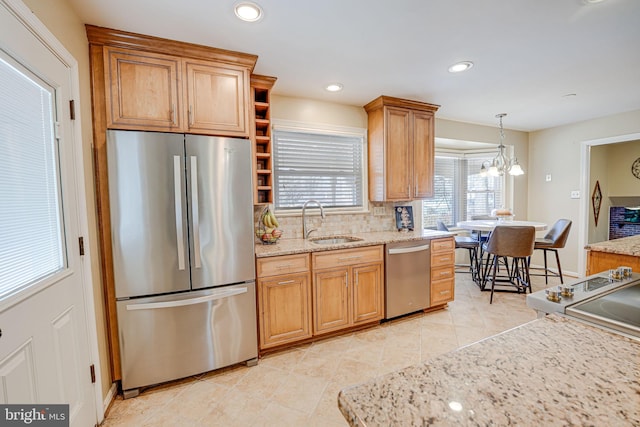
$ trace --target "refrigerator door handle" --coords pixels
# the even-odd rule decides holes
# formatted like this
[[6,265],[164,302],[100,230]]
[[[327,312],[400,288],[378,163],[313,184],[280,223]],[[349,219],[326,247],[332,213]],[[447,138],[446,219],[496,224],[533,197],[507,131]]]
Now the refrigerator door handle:
[[199,221],[198,185],[197,180],[198,176],[197,171],[197,156],[190,156],[191,166],[191,180],[192,186],[191,196],[192,206],[192,224],[194,247],[194,264],[195,268],[201,268],[201,251],[200,244]]
[[177,155],[173,156],[174,164],[174,192],[175,214],[176,236],[177,241],[178,263],[178,270],[185,270],[184,237],[182,223],[183,223],[182,202],[182,197],[181,193],[182,189],[181,176],[181,157]]
[[194,298],[170,301],[152,303],[130,304],[126,306],[126,311],[167,308],[172,308],[193,305],[227,298],[246,293],[248,290],[246,286],[241,288],[236,288],[228,290],[219,291],[210,295],[203,296]]

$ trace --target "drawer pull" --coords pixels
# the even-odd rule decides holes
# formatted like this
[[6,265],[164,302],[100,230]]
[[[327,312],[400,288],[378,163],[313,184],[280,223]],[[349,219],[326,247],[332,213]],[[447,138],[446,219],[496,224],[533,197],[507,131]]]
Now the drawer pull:
[[293,280],[290,280],[286,281],[278,282],[278,285],[281,285],[293,283],[296,281]]
[[448,276],[449,274],[449,272],[447,271],[443,271],[445,272],[440,272],[440,276]]
[[283,269],[290,268],[292,267],[292,264],[281,264],[283,265],[279,265],[275,268],[279,269]]
[[442,295],[451,293],[450,292],[449,290],[443,290],[445,291],[440,291],[441,296]]

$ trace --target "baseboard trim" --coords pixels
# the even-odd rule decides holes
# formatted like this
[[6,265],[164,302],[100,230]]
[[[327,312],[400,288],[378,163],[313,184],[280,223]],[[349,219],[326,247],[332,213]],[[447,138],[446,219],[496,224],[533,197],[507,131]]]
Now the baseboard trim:
[[112,383],[112,384],[106,396],[105,397],[103,404],[103,409],[104,413],[105,417],[108,410],[115,397],[117,394],[117,387],[116,383]]

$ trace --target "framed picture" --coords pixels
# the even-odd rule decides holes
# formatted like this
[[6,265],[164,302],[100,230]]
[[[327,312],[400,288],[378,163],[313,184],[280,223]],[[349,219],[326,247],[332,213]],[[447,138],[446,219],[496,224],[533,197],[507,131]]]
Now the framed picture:
[[406,230],[413,231],[414,227],[414,222],[413,217],[412,206],[396,206],[395,209],[396,226],[399,231]]
[[592,196],[592,202],[595,224],[597,228],[602,198],[601,189],[600,191],[599,181],[596,181],[596,183]]

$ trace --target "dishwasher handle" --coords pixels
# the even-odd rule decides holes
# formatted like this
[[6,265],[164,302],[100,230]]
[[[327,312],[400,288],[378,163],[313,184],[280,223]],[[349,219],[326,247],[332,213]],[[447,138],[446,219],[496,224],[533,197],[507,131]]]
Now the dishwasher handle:
[[427,245],[416,246],[401,248],[390,248],[388,249],[388,253],[389,255],[400,254],[416,252],[424,251],[429,249],[430,245],[426,244]]

